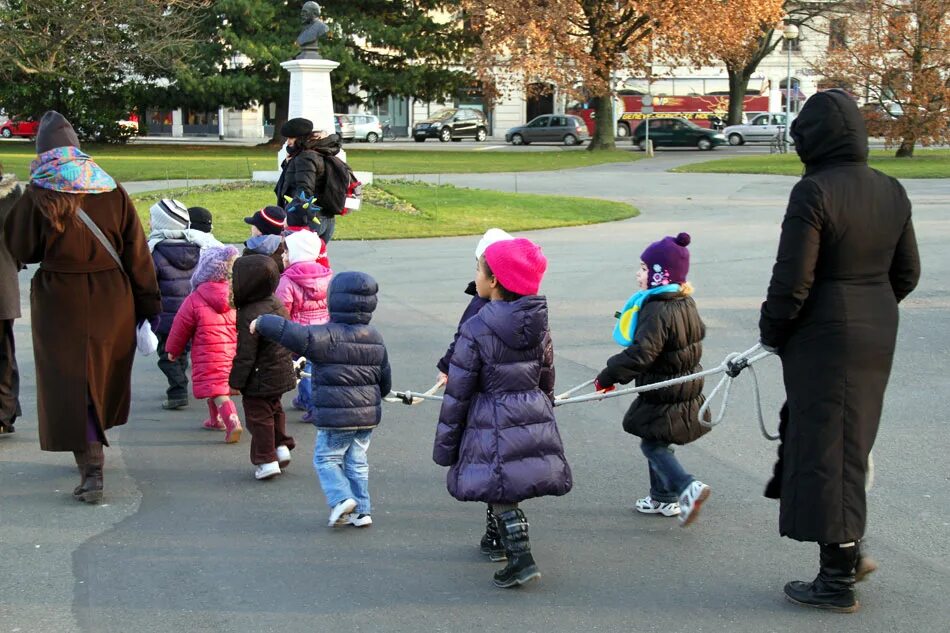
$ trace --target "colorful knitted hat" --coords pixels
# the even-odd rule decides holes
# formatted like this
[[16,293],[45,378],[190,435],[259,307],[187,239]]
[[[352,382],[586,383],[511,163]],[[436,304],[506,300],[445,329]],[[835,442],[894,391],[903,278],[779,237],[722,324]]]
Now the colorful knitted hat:
[[191,279],[192,289],[197,288],[200,284],[211,281],[217,282],[230,280],[233,264],[239,254],[237,249],[233,246],[222,246],[202,249],[200,254],[199,260]]
[[641,260],[646,264],[648,271],[648,287],[653,288],[670,284],[681,284],[685,282],[688,274],[690,257],[687,247],[691,241],[690,235],[684,232],[674,237],[668,236],[649,245],[641,255]]
[[505,289],[520,295],[536,295],[547,267],[547,261],[540,246],[529,240],[522,237],[493,243],[486,248],[484,256],[495,278]]

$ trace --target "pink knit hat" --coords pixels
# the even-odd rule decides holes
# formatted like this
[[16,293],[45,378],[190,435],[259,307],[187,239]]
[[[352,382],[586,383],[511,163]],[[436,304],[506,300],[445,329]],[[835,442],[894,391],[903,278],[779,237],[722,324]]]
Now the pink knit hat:
[[495,278],[505,289],[520,295],[532,295],[537,294],[543,277],[547,267],[547,261],[540,246],[527,239],[521,238],[517,238],[493,243],[485,251],[484,256]]

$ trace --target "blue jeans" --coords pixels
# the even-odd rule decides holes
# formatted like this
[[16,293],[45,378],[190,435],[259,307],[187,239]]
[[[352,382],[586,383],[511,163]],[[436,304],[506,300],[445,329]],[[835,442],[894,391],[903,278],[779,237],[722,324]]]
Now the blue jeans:
[[357,502],[356,512],[360,514],[371,514],[371,509],[368,485],[368,468],[367,453],[373,429],[356,431],[319,429],[317,433],[313,462],[323,491],[331,509],[343,501],[350,498]]
[[688,474],[679,463],[674,454],[674,449],[669,443],[643,439],[641,443],[641,450],[648,460],[650,477],[650,495],[653,500],[663,503],[669,503],[678,501],[680,495],[695,479],[692,475]]
[[304,367],[304,372],[310,375],[302,377],[298,384],[298,394],[296,399],[303,407],[307,412],[313,407],[312,394],[312,378],[313,368],[312,363],[308,360]]

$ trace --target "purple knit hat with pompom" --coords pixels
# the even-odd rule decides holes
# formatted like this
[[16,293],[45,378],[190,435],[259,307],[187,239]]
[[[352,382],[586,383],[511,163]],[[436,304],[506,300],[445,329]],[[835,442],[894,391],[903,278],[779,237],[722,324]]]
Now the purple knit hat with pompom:
[[649,245],[641,255],[641,259],[646,265],[648,269],[648,284],[649,288],[670,284],[681,284],[686,281],[689,268],[690,255],[687,247],[691,241],[690,235],[684,232],[674,237],[668,236]]
[[238,250],[233,246],[203,248],[191,279],[192,289],[197,288],[200,284],[210,281],[226,281],[230,279],[234,261],[239,255]]

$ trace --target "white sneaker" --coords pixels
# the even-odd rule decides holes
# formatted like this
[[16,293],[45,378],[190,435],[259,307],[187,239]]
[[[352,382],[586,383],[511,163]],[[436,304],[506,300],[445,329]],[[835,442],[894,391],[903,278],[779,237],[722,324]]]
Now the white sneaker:
[[661,514],[667,517],[679,516],[681,512],[679,503],[675,502],[669,502],[665,503],[653,500],[649,495],[647,497],[638,499],[635,506],[636,511],[646,514]]
[[679,498],[680,513],[679,518],[682,527],[686,527],[696,520],[702,505],[708,498],[711,492],[711,487],[697,480],[691,483]]
[[354,499],[345,499],[333,508],[329,516],[328,527],[336,527],[348,524],[349,520],[348,514],[351,514],[358,504]]
[[371,515],[367,514],[349,514],[349,524],[359,528],[368,527],[372,525]]
[[277,461],[281,469],[282,468],[286,468],[291,461],[291,451],[287,446],[281,445],[282,446],[277,446],[276,451]]
[[255,478],[258,480],[265,480],[281,474],[279,463],[277,461],[263,464],[257,466],[255,472]]

